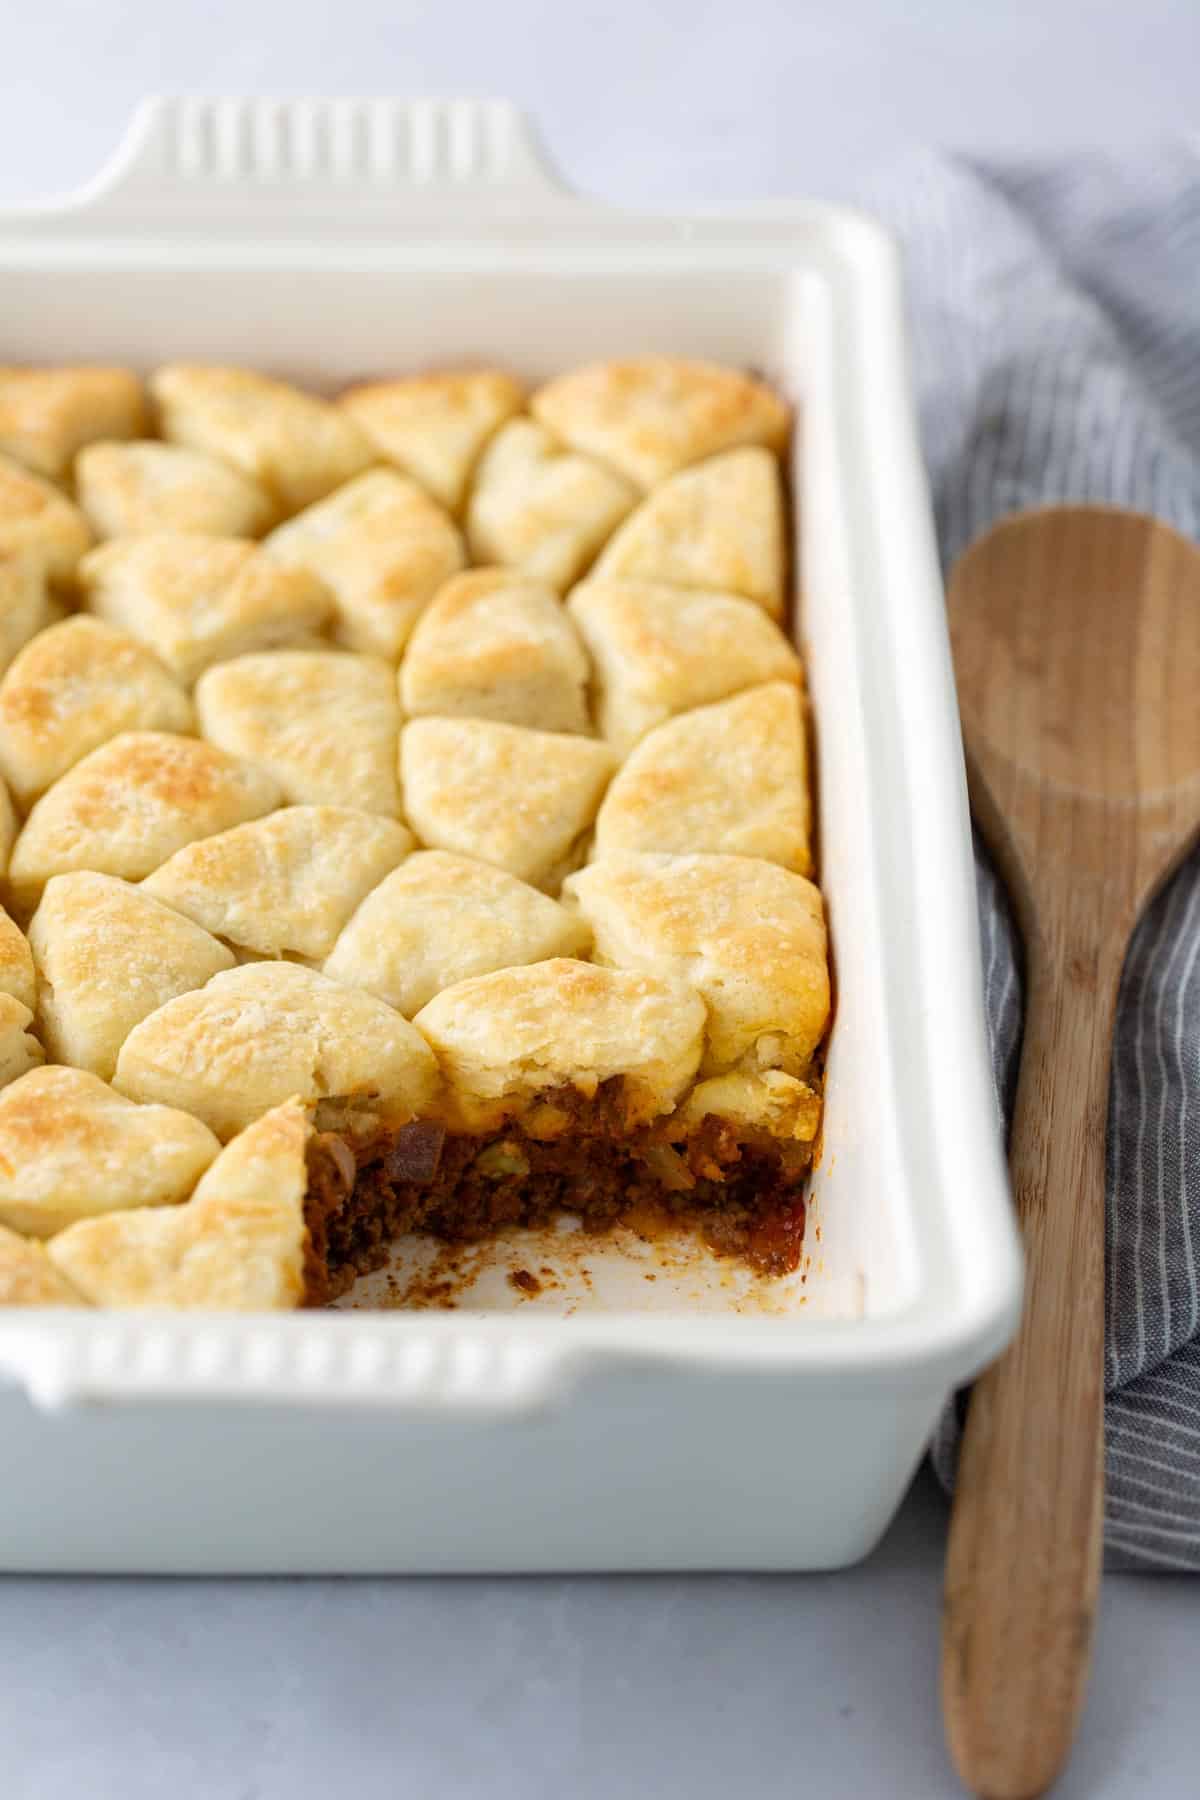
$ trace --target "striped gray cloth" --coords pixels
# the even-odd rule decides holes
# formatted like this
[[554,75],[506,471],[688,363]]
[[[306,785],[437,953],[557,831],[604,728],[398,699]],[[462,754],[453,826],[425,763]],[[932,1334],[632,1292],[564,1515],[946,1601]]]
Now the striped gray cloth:
[[[1155,514],[1192,538],[1200,538],[1200,145],[1182,144],[1133,158],[1089,155],[1045,165],[999,165],[924,155],[898,165],[868,198],[905,246],[924,441],[945,568],[998,516],[1035,503],[1082,500],[1120,504]],[[1106,1544],[1108,1566],[1200,1570],[1200,859],[1195,854],[1139,924],[1121,982],[1107,1147]],[[1010,1117],[1022,1017],[1015,935],[1002,891],[977,845],[978,888],[986,1000],[998,1097]],[[935,1467],[949,1485],[957,1453],[962,1405],[949,1407],[932,1446]]]

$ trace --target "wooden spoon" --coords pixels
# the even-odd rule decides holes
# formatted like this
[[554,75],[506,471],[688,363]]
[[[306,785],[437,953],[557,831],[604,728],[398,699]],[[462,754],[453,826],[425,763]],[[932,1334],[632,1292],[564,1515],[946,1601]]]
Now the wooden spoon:
[[942,1667],[943,1701],[950,1749],[964,1784],[989,1800],[1022,1800],[1046,1791],[1069,1752],[1085,1692],[1099,1581],[1103,1507],[1104,1178],[1111,1039],[1122,963],[1137,914],[1195,841],[1200,829],[1200,550],[1153,519],[1111,509],[1071,506],[1013,516],[986,535],[958,562],[950,588],[950,618],[973,810],[1013,895],[1025,946],[1027,1006],[1011,1148],[1011,1173],[1027,1258],[1026,1306],[1015,1344],[974,1387],[962,1450],[947,1558]]

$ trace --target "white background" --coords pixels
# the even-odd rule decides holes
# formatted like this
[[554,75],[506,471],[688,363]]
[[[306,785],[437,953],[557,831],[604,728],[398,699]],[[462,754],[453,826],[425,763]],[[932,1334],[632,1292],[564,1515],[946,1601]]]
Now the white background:
[[70,184],[91,172],[114,142],[131,104],[147,91],[499,94],[519,100],[537,116],[558,160],[579,186],[616,199],[657,203],[843,190],[848,178],[912,142],[1015,149],[1137,141],[1150,133],[1196,126],[1200,70],[1200,7],[1195,0],[511,0],[20,0],[0,0],[0,201]]
[[[808,1793],[826,1800],[931,1800],[954,1793],[937,1715],[937,1621],[945,1505],[924,1476],[879,1554],[859,1570],[828,1577],[253,1582],[9,1581],[0,1584],[0,1781],[6,1800],[290,1800],[568,1796],[590,1800]],[[479,0],[324,0],[134,1],[0,0],[0,204],[32,199],[83,180],[114,147],[132,103],[147,91],[506,94],[526,104],[572,184],[613,199],[661,207],[810,192],[839,196],[910,143],[1015,151],[1126,143],[1197,127],[1200,0],[832,0],[820,7],[779,0]],[[1200,1595],[1186,1580],[1123,1577],[1107,1583],[1091,1702],[1065,1796],[1184,1798],[1200,1791]]]

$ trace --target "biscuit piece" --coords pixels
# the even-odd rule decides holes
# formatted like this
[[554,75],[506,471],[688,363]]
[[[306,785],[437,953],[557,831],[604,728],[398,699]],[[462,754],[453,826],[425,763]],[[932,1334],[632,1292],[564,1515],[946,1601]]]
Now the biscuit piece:
[[52,620],[53,614],[44,572],[37,556],[28,552],[6,554],[0,551],[0,673],[7,668],[18,651]]
[[598,962],[673,974],[700,992],[710,1012],[702,1074],[715,1074],[745,1063],[752,1069],[779,1068],[792,1075],[804,1075],[827,1024],[830,998],[825,924],[820,892],[804,877],[759,859],[722,855],[653,856],[627,854],[604,858],[568,878],[563,895],[579,905],[593,932]]
[[318,959],[327,955],[356,907],[412,848],[412,836],[395,820],[360,810],[328,806],[293,806],[183,847],[145,880],[142,888],[215,934],[267,957],[288,954]]
[[123,731],[137,729],[185,733],[193,727],[192,709],[186,694],[153,654],[124,632],[87,615],[75,615],[45,629],[21,650],[0,682],[0,770],[24,809],[89,752]]
[[48,1257],[44,1244],[38,1240],[26,1238],[0,1225],[0,1305],[85,1305],[82,1297],[58,1271]]
[[219,1149],[211,1132],[197,1118],[164,1106],[135,1106],[90,1073],[63,1066],[33,1070],[0,1092],[0,1222],[28,1235],[49,1238],[77,1220],[126,1208],[170,1205],[185,1198]]
[[514,419],[500,430],[480,459],[467,508],[467,532],[473,561],[515,566],[531,577],[563,590],[581,575],[637,500],[637,491],[625,479],[593,460],[563,448],[545,429],[530,419]]
[[731,695],[745,688],[778,679],[801,683],[800,659],[779,628],[761,610],[737,596],[646,582],[593,579],[574,588],[567,607],[592,657],[599,731],[622,757],[648,732],[675,714]]
[[395,816],[400,805],[396,768],[400,713],[393,670],[377,659],[328,651],[295,651],[245,656],[210,670],[198,684],[195,697],[201,728],[206,737],[230,751],[250,757],[272,773],[289,803],[342,805]]
[[505,871],[471,859],[439,851],[421,851],[410,857],[367,896],[345,927],[324,966],[326,974],[374,993],[410,1018],[442,989],[476,975],[551,958],[584,954],[589,942],[589,930],[580,916]]
[[0,993],[7,994],[27,1008],[32,1016],[36,1008],[36,979],[32,950],[26,937],[4,909],[0,907]]
[[400,656],[419,614],[442,584],[464,566],[465,556],[461,538],[449,516],[414,482],[393,470],[375,469],[357,478],[272,533],[263,544],[267,553],[281,563],[310,571],[326,583],[336,602],[334,637],[348,648],[396,660]]
[[678,1142],[701,1128],[708,1117],[715,1117],[750,1132],[812,1144],[819,1128],[821,1115],[821,1091],[780,1069],[770,1068],[755,1071],[735,1070],[702,1080],[691,1089],[668,1122],[665,1135]]
[[804,874],[811,869],[806,753],[800,696],[790,683],[774,682],[670,719],[639,742],[612,782],[596,819],[595,858],[621,850],[725,853],[764,858]]
[[257,537],[275,521],[276,509],[264,490],[250,477],[207,453],[151,439],[127,443],[101,442],[90,445],[78,456],[75,474],[78,501],[99,538],[169,532],[197,533],[226,537]]
[[145,891],[113,876],[82,870],[51,878],[29,926],[29,939],[38,975],[36,1026],[52,1058],[111,1080],[122,1043],[136,1024],[170,999],[202,986],[215,974],[234,965],[233,953],[208,932]]
[[380,455],[419,482],[444,508],[457,513],[465,496],[468,479],[486,443],[505,421],[521,410],[524,390],[512,377],[496,369],[479,369],[427,374],[361,385],[346,391],[339,402],[374,445]]
[[776,457],[762,447],[734,450],[679,473],[654,490],[612,538],[594,566],[597,577],[644,580],[736,593],[759,604],[775,619],[783,616],[785,562],[783,493]]
[[630,359],[589,364],[558,377],[533,394],[530,409],[536,419],[564,442],[609,464],[644,489],[653,486],[686,466],[735,447],[758,444],[780,453],[786,445],[790,428],[789,409],[770,388],[735,369],[661,354]]
[[419,620],[401,668],[400,691],[404,713],[481,717],[558,732],[587,733],[586,686],[589,674],[588,659],[554,589],[502,569],[472,571],[457,577],[444,586]]
[[0,451],[43,475],[59,481],[68,475],[76,451],[97,439],[129,439],[146,431],[147,413],[141,382],[129,369],[101,367],[28,368],[0,366]]
[[74,1225],[53,1241],[47,1253],[55,1266],[91,1303],[110,1306],[264,1310],[297,1306],[304,1290],[306,1151],[310,1128],[305,1109],[293,1099],[257,1120],[217,1155],[186,1204],[164,1210],[115,1213]]
[[[626,1122],[630,1128],[669,1111],[697,1070],[702,1048],[705,1009],[696,992],[673,976],[598,967],[564,958],[477,976],[441,992],[418,1013],[415,1023],[433,1048],[450,1087],[450,1111],[470,1129],[486,1129],[510,1114],[524,1113],[532,1135],[557,1136],[570,1128],[570,1113],[554,1106],[553,1089],[569,1086],[590,1098],[604,1081],[620,1076]],[[532,1116],[527,1109],[543,1094],[548,1101]]]
[[280,801],[279,788],[269,773],[204,742],[162,732],[123,732],[83,758],[36,802],[14,846],[9,866],[10,885],[21,905],[32,905],[49,877],[72,870],[89,869],[138,881],[185,844],[272,810]]
[[220,457],[259,483],[285,515],[307,507],[367,468],[376,458],[368,441],[346,412],[293,386],[242,368],[176,363],[159,369],[149,383],[160,413],[162,434],[167,440]]
[[93,540],[85,515],[49,481],[0,456],[0,560],[20,555],[33,564],[52,584],[65,585],[71,581],[79,561]]
[[179,680],[190,685],[210,665],[251,651],[306,641],[329,617],[334,602],[326,586],[308,570],[280,566],[249,541],[179,532],[116,539],[95,549],[83,561],[78,574],[91,610],[149,645]]
[[[8,993],[0,992],[0,1087],[6,1086],[45,1061],[43,1046],[32,1033],[33,1015],[29,1007]],[[0,1209],[0,1219],[4,1216]]]
[[406,1120],[423,1109],[436,1084],[435,1062],[424,1039],[399,1013],[375,997],[293,962],[250,962],[213,978],[204,989],[175,998],[134,1028],[120,1052],[114,1086],[129,1097],[184,1106],[226,1139],[290,1096],[321,1103],[318,1122],[324,1127],[369,1135],[383,1123]]
[[572,857],[580,836],[591,824],[616,761],[606,745],[577,736],[544,732],[487,720],[425,718],[407,723],[401,735],[401,774],[406,815],[424,844],[479,858],[536,885],[552,886]]

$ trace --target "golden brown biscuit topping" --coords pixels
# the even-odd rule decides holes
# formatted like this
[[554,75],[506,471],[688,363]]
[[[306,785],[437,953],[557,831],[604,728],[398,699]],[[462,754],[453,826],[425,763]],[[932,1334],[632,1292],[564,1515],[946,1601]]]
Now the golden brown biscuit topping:
[[654,354],[591,364],[534,388],[490,367],[383,374],[332,400],[256,370],[181,362],[141,379],[122,369],[0,370],[0,1094],[0,1304],[274,1307],[327,1298],[408,1228],[471,1236],[574,1208],[590,1225],[652,1202],[697,1209],[715,1242],[771,1269],[794,1265],[803,1225],[802,1183],[820,1120],[821,1046],[831,1006],[824,911],[812,874],[806,691],[785,616],[787,404],[756,376],[702,361]]

